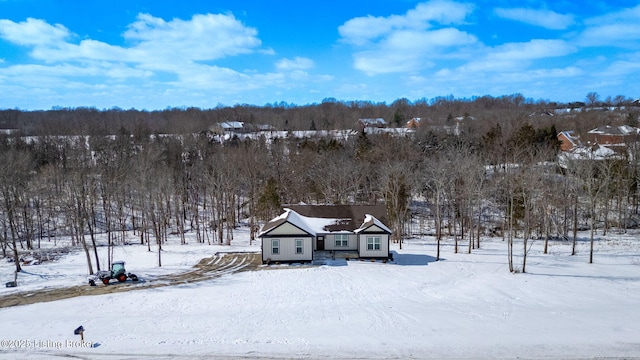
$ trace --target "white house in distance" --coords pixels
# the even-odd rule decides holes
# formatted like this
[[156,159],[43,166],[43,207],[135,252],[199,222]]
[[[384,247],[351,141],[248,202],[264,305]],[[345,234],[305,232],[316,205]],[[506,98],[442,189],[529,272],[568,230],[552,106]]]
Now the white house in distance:
[[386,121],[382,118],[362,118],[357,121],[357,125],[360,129],[369,128],[383,128],[387,126],[387,125]]
[[239,121],[226,121],[224,122],[216,123],[208,129],[215,134],[223,134],[233,132],[242,132],[244,128],[245,124]]
[[356,253],[359,258],[374,258],[385,259],[389,258],[389,238],[391,231],[378,217],[385,219],[387,214],[383,205],[293,205],[284,209],[282,214],[266,223],[258,235],[261,239],[262,247],[262,259],[263,263],[274,262],[300,262],[313,261],[317,251],[348,252]]

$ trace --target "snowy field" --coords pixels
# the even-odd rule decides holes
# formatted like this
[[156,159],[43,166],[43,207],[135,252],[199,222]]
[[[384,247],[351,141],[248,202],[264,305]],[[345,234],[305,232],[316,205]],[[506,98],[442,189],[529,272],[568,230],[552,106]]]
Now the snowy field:
[[[570,256],[571,243],[551,242],[548,255],[542,254],[542,241],[535,241],[529,255],[526,274],[510,274],[507,267],[506,244],[500,239],[485,239],[481,248],[470,254],[455,254],[449,241],[442,249],[442,261],[435,262],[434,238],[408,240],[401,251],[394,243],[395,260],[391,263],[337,260],[322,266],[266,266],[257,271],[241,272],[202,282],[62,300],[0,309],[0,359],[47,359],[66,358],[89,359],[216,359],[328,359],[481,359],[506,358],[545,359],[640,358],[640,232],[623,235],[613,235],[597,240],[594,264],[588,264],[588,244],[585,233],[579,245],[579,255]],[[239,232],[234,246],[184,245],[167,245],[163,254],[163,268],[156,268],[157,254],[146,252],[146,246],[133,245],[116,248],[117,258],[127,261],[127,269],[146,279],[188,270],[201,259],[220,251],[259,251],[259,245],[249,246],[246,232]],[[83,252],[67,254],[56,261],[25,267],[17,289],[0,288],[0,297],[19,291],[84,284],[86,280],[86,265]],[[3,260],[0,266],[2,280],[13,280],[12,264]],[[79,324],[85,328],[84,343],[72,332]]]

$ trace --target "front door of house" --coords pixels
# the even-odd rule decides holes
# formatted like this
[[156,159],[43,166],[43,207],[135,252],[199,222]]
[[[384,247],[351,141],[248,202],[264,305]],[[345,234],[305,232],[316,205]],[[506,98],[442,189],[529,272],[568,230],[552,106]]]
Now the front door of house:
[[324,236],[318,236],[317,239],[317,250],[319,251],[323,251],[325,249]]

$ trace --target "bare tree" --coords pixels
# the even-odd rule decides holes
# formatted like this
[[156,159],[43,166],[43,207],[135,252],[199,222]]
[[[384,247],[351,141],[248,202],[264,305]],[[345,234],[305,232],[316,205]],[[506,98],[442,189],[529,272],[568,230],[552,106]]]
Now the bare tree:
[[600,97],[598,93],[596,92],[589,92],[586,96],[586,100],[588,105],[591,106],[595,106],[598,104]]
[[[29,153],[16,149],[9,148],[0,152],[0,196],[2,196],[2,205],[11,240],[8,244],[12,252],[17,280],[17,273],[21,271],[20,260],[18,248],[19,236],[18,229],[19,213],[27,204],[26,202],[29,197],[27,192],[28,186],[33,169],[33,162]],[[23,246],[20,241],[20,246]]]
[[437,247],[436,254],[436,260],[440,260],[441,245],[444,208],[446,201],[446,193],[447,189],[451,188],[451,184],[452,178],[450,172],[456,166],[440,157],[433,159],[429,159],[425,157],[425,161],[422,162],[423,171],[420,172],[424,175],[423,184],[423,190],[429,194],[433,204],[432,208],[435,212],[434,227],[435,227]]

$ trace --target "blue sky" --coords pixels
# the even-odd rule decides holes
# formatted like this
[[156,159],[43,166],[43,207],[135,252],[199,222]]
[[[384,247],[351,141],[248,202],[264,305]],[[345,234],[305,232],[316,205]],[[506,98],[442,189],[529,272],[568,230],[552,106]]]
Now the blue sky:
[[487,95],[496,96],[520,93],[529,98],[556,101],[584,101],[587,92],[597,92],[603,99],[609,96],[640,97],[640,1],[505,1],[501,0],[463,1],[435,0],[428,1],[388,0],[307,1],[261,0],[238,1],[88,0],[0,0],[0,108],[47,109],[57,106],[74,107],[161,109],[172,107],[211,108],[220,105],[250,104],[259,105],[281,101],[301,105],[320,102],[327,97],[339,100],[366,100],[390,103],[399,98],[414,100],[452,95],[458,98]]

